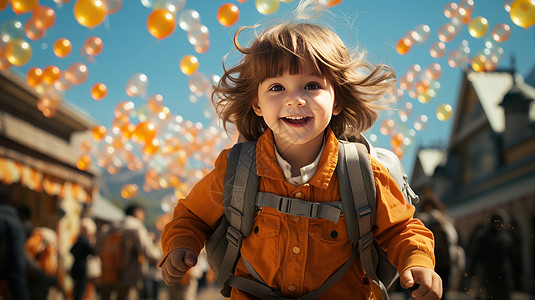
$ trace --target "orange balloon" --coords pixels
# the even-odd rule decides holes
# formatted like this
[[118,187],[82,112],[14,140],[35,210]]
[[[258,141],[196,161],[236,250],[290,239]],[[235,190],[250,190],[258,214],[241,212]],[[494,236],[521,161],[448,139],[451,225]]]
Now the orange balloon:
[[59,68],[53,65],[50,65],[45,68],[43,72],[43,79],[47,84],[52,85],[59,77],[61,72]]
[[0,0],[0,11],[4,10],[7,7],[9,0]]
[[84,50],[86,54],[90,56],[94,56],[100,54],[103,48],[103,44],[102,40],[98,37],[94,36],[90,36],[92,37],[87,38],[84,44]]
[[194,73],[197,69],[199,65],[198,59],[195,56],[191,55],[187,55],[182,58],[182,59],[180,63],[180,68],[183,73],[189,76],[190,75]]
[[129,199],[137,195],[139,188],[136,184],[127,184],[123,186],[121,190],[121,196],[125,199]]
[[171,35],[175,29],[176,23],[174,15],[170,12],[164,9],[156,9],[148,16],[147,21],[147,26],[149,33],[158,39],[162,39],[167,37]]
[[337,5],[341,3],[343,1],[341,0],[324,0],[325,5],[328,7],[332,7]]
[[86,81],[88,77],[89,73],[87,66],[81,63],[72,63],[68,70],[67,69],[66,78],[72,83],[76,85],[78,85]]
[[38,4],[39,0],[11,0],[12,7],[14,11],[18,14],[23,14],[28,12],[36,8]]
[[106,127],[102,125],[98,125],[98,126],[93,127],[92,132],[93,139],[96,141],[99,141],[106,135],[107,131]]
[[132,137],[137,142],[145,144],[153,140],[156,134],[156,127],[153,123],[145,121],[146,122],[142,122],[138,123],[138,124],[134,130]]
[[43,71],[41,68],[35,67],[33,67],[28,70],[26,78],[27,83],[31,86],[34,87],[40,83],[43,79]]
[[397,52],[401,55],[403,55],[409,52],[411,48],[412,44],[410,40],[405,38],[402,38],[397,42],[396,47]]
[[71,42],[68,39],[64,38],[58,38],[55,43],[53,50],[55,55],[60,58],[64,58],[68,56],[71,52],[72,50],[72,46]]
[[220,24],[226,27],[232,26],[232,25],[236,23],[239,17],[240,12],[237,6],[231,3],[226,3],[222,5],[221,5],[217,12],[217,18]]
[[105,84],[101,83],[97,83],[92,87],[91,91],[91,95],[94,100],[102,100],[107,94],[107,88]]
[[54,25],[56,17],[55,11],[51,8],[47,6],[39,5],[33,10],[31,19],[32,19],[34,24],[36,28],[43,29],[47,29]]
[[477,72],[483,72],[487,69],[485,69],[485,64],[487,60],[485,55],[480,54],[480,55],[475,56],[472,61],[472,69]]
[[152,155],[156,153],[160,148],[160,146],[158,140],[154,139],[152,139],[146,143],[143,150],[145,154]]
[[76,19],[81,25],[86,27],[91,28],[95,27],[99,25],[103,22],[106,15],[106,10],[105,6],[103,2],[99,0],[78,0],[74,6],[74,15]]
[[91,156],[87,154],[84,154],[80,156],[77,161],[77,165],[78,169],[82,170],[86,170],[90,167],[92,160],[91,161]]
[[27,37],[32,40],[37,40],[43,37],[45,33],[45,29],[36,28],[34,20],[31,18],[25,22],[24,29],[24,31]]

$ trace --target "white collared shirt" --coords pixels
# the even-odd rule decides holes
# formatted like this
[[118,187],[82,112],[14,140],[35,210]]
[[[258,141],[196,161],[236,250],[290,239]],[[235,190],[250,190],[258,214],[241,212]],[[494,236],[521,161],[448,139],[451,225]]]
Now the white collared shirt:
[[282,170],[285,177],[287,181],[296,186],[299,186],[303,184],[308,183],[313,176],[317,170],[320,158],[324,148],[325,142],[323,140],[322,146],[318,155],[314,161],[310,164],[300,168],[300,175],[293,177],[291,175],[291,166],[279,153],[276,146],[274,146],[275,150],[275,154],[277,159],[278,164]]

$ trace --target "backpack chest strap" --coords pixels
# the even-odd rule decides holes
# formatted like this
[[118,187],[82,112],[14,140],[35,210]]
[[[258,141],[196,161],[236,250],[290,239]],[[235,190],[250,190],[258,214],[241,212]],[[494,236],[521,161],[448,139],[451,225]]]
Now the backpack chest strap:
[[335,223],[338,222],[342,209],[342,201],[325,202],[321,203],[280,196],[272,193],[257,192],[256,206],[261,207],[271,207],[282,213],[300,217],[313,218],[320,218],[329,220]]

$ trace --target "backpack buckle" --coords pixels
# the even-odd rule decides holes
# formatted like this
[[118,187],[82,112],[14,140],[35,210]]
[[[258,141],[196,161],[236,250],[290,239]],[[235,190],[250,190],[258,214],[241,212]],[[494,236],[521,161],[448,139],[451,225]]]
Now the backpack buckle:
[[319,203],[315,202],[306,201],[298,199],[294,199],[281,197],[281,199],[278,210],[280,212],[294,216],[312,218],[319,218]]
[[231,243],[238,248],[241,247],[242,238],[243,236],[240,231],[231,226],[228,226],[227,231],[226,237],[229,243]]

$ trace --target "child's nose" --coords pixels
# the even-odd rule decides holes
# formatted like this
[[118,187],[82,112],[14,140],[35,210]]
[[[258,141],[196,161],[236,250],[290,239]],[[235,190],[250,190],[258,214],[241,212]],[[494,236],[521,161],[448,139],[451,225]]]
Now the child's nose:
[[307,103],[306,102],[304,95],[300,93],[292,95],[286,101],[287,106],[303,106]]

